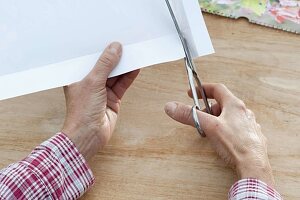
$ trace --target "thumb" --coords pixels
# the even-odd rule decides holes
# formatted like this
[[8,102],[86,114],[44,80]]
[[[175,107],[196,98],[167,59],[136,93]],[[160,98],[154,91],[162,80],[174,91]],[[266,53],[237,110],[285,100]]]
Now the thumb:
[[[181,123],[195,127],[195,125],[192,114],[192,107],[181,103],[174,102],[170,102],[166,104],[165,109],[166,114],[176,121],[180,122]],[[214,116],[201,111],[198,111],[198,116],[200,123],[200,125],[204,132],[209,136],[213,127],[217,125],[215,124],[218,123],[218,119]]]
[[88,75],[86,78],[89,79],[96,81],[97,83],[101,83],[106,84],[108,78],[110,74],[113,70],[118,64],[120,60],[122,53],[122,46],[121,44],[117,42],[113,42],[106,48],[100,57],[92,70]]

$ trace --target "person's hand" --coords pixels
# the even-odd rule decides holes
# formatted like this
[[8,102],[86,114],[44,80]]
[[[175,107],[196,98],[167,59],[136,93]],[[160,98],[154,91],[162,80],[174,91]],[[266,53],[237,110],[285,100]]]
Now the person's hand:
[[107,144],[113,133],[116,123],[118,114],[120,110],[121,99],[126,91],[137,77],[139,70],[128,73],[115,78],[107,79],[112,71],[119,62],[122,52],[121,44],[115,42],[109,45],[105,50],[90,73],[81,81],[64,87],[64,89],[66,100],[67,114],[62,132],[68,136],[75,144],[79,150],[87,160],[89,159]]
[[[227,164],[236,169],[238,175],[240,179],[247,178],[256,178],[261,180],[273,187],[274,183],[272,172],[267,153],[267,144],[266,137],[262,134],[260,125],[256,121],[255,117],[252,111],[246,108],[245,104],[231,93],[223,84],[203,84],[204,88],[209,99],[215,99],[217,103],[212,106],[213,115],[210,115],[204,112],[198,111],[198,116],[200,121],[201,127],[206,134],[216,152]],[[192,107],[181,103],[171,102],[166,105],[165,110],[168,115],[175,120],[184,124],[194,126],[191,110]],[[192,96],[191,91],[188,91],[190,97]]]

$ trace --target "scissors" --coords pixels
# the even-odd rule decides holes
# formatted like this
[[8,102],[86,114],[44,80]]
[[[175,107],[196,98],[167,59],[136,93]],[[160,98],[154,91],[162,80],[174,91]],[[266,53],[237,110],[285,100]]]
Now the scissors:
[[196,82],[199,91],[204,102],[206,112],[210,114],[212,114],[211,104],[208,101],[206,93],[204,89],[196,71],[195,63],[194,62],[191,53],[190,48],[184,35],[175,16],[174,12],[171,5],[170,4],[169,0],[165,0],[173,21],[174,23],[180,39],[185,53],[185,57],[184,59],[187,72],[188,76],[189,83],[193,98],[194,104],[191,111],[195,126],[198,132],[202,137],[206,137],[205,133],[201,127],[199,119],[197,114],[197,110],[201,110],[201,106],[200,105],[196,87],[194,82]]

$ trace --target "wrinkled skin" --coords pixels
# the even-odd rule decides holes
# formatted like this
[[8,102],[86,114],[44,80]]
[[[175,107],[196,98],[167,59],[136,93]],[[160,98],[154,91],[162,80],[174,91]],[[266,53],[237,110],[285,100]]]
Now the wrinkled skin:
[[[230,92],[227,87],[221,84],[203,84],[204,88],[207,94],[208,98],[215,99],[217,103],[212,106],[213,115],[210,115],[204,112],[198,111],[198,115],[200,122],[202,128],[206,134],[208,139],[217,153],[226,163],[237,171],[239,178],[257,178],[264,181],[272,186],[274,183],[272,172],[267,153],[267,142],[266,138],[262,133],[260,125],[256,121],[254,113],[246,107],[244,103]],[[165,110],[168,115],[175,120],[184,124],[194,126],[194,122],[192,118],[191,110],[191,106],[176,102],[171,102],[166,105]],[[191,90],[187,93],[191,96]]]

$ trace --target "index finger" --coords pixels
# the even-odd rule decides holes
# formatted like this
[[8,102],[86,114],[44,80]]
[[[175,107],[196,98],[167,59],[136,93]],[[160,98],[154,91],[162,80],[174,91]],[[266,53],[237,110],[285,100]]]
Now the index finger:
[[[232,93],[224,84],[212,83],[206,83],[202,84],[202,86],[204,89],[207,96],[207,98],[214,99],[218,102],[221,107],[222,107],[227,103],[232,101],[235,97]],[[201,95],[200,89],[197,87],[197,93],[199,98],[202,98]],[[190,89],[188,92],[188,94],[191,98],[192,97],[192,93]]]
[[119,98],[121,99],[125,93],[126,91],[131,85],[134,81],[138,75],[140,71],[141,70],[136,70],[131,72],[130,72],[120,76],[119,81],[118,79],[112,88],[112,89],[118,97]]

